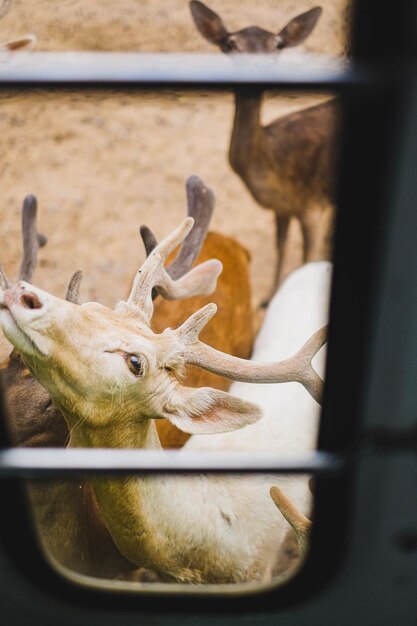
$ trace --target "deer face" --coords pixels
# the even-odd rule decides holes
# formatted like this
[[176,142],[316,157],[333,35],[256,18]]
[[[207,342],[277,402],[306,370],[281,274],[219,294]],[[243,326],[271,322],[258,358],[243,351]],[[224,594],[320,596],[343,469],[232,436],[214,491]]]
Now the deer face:
[[94,302],[79,306],[53,296],[25,282],[21,281],[0,293],[0,324],[6,336],[19,351],[33,374],[49,391],[56,405],[63,410],[71,428],[81,421],[84,428],[115,426],[120,431],[124,425],[141,422],[151,418],[166,418],[186,432],[196,433],[217,432],[234,429],[258,420],[261,413],[256,406],[217,390],[207,388],[193,389],[182,386],[178,379],[185,363],[187,346],[178,332],[168,329],[158,335],[152,332],[134,306],[120,302],[114,311]]
[[236,32],[229,32],[224,25],[221,17],[197,0],[191,0],[190,5],[191,12],[195,23],[202,36],[211,43],[216,45],[225,53],[261,53],[265,54],[276,53],[285,48],[298,45],[304,41],[314,28],[322,12],[321,7],[316,7],[298,16],[292,20],[279,32],[270,32],[256,26],[251,26]]
[[144,417],[163,417],[165,397],[171,386],[176,384],[172,372],[181,369],[181,351],[178,343],[168,332],[157,336],[130,309],[114,311],[96,303],[89,303],[79,306],[53,296],[22,281],[2,293],[0,308],[0,320],[5,334],[20,352],[29,368],[64,410],[72,410],[75,405],[77,414],[87,415],[92,423],[105,423],[114,412],[114,402],[123,402],[123,410],[127,419],[139,416]]

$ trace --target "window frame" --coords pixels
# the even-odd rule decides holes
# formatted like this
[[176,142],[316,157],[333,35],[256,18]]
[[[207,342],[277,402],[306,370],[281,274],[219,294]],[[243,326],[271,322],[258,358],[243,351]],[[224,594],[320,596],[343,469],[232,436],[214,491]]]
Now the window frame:
[[[367,80],[348,79],[322,84],[261,82],[239,83],[256,90],[278,87],[296,89],[331,87],[341,92],[343,97],[343,141],[337,195],[337,211],[326,380],[318,449],[343,458],[343,469],[336,474],[324,472],[317,480],[311,550],[302,568],[295,577],[280,587],[243,596],[187,596],[187,610],[209,613],[263,612],[299,604],[326,587],[341,566],[347,550],[352,485],[363,444],[363,402],[369,379],[368,372],[370,342],[372,338],[378,283],[378,261],[384,249],[383,236],[389,217],[389,178],[393,170],[392,156],[398,147],[396,137],[402,113],[402,102],[406,87],[406,73],[399,75],[392,67],[392,49],[396,58],[408,58],[412,27],[407,22],[411,15],[411,0],[402,0],[397,5],[400,27],[393,34],[388,9],[379,6],[377,0],[369,0],[366,9],[361,2],[354,6],[354,33],[352,46],[354,58],[368,68]],[[0,537],[5,551],[20,572],[44,592],[86,607],[94,604],[114,610],[132,608],[148,613],[155,610],[155,597],[142,592],[135,597],[76,587],[57,575],[46,562],[37,543],[20,481],[10,475],[2,480],[3,496],[10,504],[0,517]],[[230,88],[231,84],[200,80],[181,83],[172,81],[113,84],[115,88],[222,90]],[[37,80],[20,83],[9,76],[0,77],[0,89],[49,89],[62,87],[62,81]],[[158,605],[158,612],[171,612],[184,607],[184,596],[177,587],[175,594],[161,595],[165,602]],[[66,81],[65,88],[112,88],[110,83],[79,83]],[[368,36],[377,13],[379,29],[371,42]],[[0,445],[7,447],[7,437],[1,420]],[[350,241],[355,241],[355,255],[347,248]],[[7,536],[19,535],[19,542],[7,541]],[[389,52],[386,45],[388,32],[391,36]],[[364,131],[367,141],[363,142]]]

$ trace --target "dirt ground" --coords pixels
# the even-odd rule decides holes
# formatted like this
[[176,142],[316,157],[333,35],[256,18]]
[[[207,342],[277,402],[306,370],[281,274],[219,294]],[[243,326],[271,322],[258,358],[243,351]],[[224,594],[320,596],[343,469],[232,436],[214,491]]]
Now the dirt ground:
[[[49,237],[48,245],[40,252],[35,284],[62,296],[69,278],[76,269],[84,270],[83,296],[110,305],[126,295],[133,273],[144,256],[138,235],[139,224],[146,223],[162,238],[185,214],[185,180],[191,174],[199,174],[215,191],[218,198],[212,228],[236,237],[252,254],[252,281],[255,307],[269,292],[276,260],[272,214],[256,205],[226,160],[234,107],[232,94],[165,94],[35,92],[28,96],[9,93],[0,95],[0,259],[8,274],[15,278],[20,257],[20,212],[23,197],[31,192],[39,198],[39,228]],[[31,31],[38,37],[37,50],[112,50],[154,52],[217,52],[197,32],[191,19],[187,0],[35,0],[14,0],[10,13],[0,22],[0,41],[6,41]],[[316,4],[306,0],[234,0],[208,0],[209,6],[220,13],[232,31],[254,23],[278,31],[290,18]],[[343,55],[348,37],[346,0],[321,0],[324,12],[319,24],[304,46],[307,51]],[[263,115],[266,122],[294,109],[312,104],[325,96],[309,96],[302,99],[273,95],[265,103]]]

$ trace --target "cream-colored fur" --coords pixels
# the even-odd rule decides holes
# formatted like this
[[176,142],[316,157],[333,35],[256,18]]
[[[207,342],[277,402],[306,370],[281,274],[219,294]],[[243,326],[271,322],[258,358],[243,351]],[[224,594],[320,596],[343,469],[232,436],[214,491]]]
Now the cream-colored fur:
[[[207,436],[193,436],[184,448],[192,451],[225,450],[271,451],[286,453],[310,450],[315,446],[319,406],[301,386],[295,383],[272,385],[234,384],[231,395],[209,389],[195,390],[183,388],[176,380],[185,359],[175,334],[169,330],[156,336],[130,311],[112,311],[96,304],[76,306],[53,297],[25,283],[19,283],[11,289],[0,293],[0,323],[6,335],[23,355],[28,366],[41,383],[45,385],[64,414],[72,433],[70,446],[160,448],[153,417],[179,417],[192,432],[194,422],[205,422],[212,432],[254,424],[236,432]],[[310,496],[305,479],[298,477],[206,477],[132,478],[117,480],[97,479],[94,486],[106,523],[119,550],[131,561],[154,570],[166,580],[212,583],[264,580],[276,566],[276,557],[289,528],[269,496],[270,485],[278,484],[298,508],[307,514]],[[319,262],[308,264],[291,275],[271,303],[253,354],[254,360],[275,360],[292,355],[327,319],[330,263]],[[140,354],[143,365],[143,376],[136,378],[125,364],[127,354]],[[30,307],[22,306],[22,297],[25,293],[30,299]],[[262,407],[264,415],[258,422],[259,414],[253,401]]]

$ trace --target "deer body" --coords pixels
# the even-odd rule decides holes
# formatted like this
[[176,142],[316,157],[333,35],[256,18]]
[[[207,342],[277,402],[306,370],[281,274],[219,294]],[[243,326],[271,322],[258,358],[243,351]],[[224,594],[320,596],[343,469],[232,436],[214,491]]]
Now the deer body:
[[265,127],[260,124],[261,95],[255,96],[236,93],[236,110],[229,155],[230,162],[234,170],[243,180],[256,201],[263,206],[274,210],[279,217],[286,219],[296,216],[303,223],[306,212],[316,210],[321,211],[331,204],[333,182],[332,177],[332,166],[334,162],[334,146],[331,138],[336,125],[336,108],[333,100],[284,117]]

